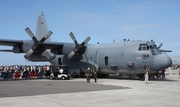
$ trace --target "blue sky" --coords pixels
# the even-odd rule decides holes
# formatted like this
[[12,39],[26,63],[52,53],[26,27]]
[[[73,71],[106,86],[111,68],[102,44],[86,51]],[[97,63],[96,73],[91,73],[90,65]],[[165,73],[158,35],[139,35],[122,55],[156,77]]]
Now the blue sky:
[[[180,5],[179,7],[180,1],[178,0],[0,0],[0,39],[19,39],[23,40],[27,39],[31,39],[26,33],[24,29],[28,27],[35,33],[37,19],[39,14],[42,12],[45,14],[46,20],[49,30],[53,31],[53,35],[51,37],[51,41],[68,42],[73,42],[69,36],[69,32],[73,32],[78,42],[82,42],[87,36],[91,36],[90,45],[98,42],[103,43],[107,43],[111,42],[115,39],[116,42],[121,41],[124,39],[137,40],[149,40],[153,39],[157,45],[163,43],[162,49],[172,50],[173,52],[167,54],[170,55],[180,55],[180,51],[178,50],[180,47]],[[4,53],[0,53],[0,64],[8,65],[15,64],[43,64],[45,63],[33,62],[35,63],[28,62],[23,58],[24,54]],[[0,46],[0,49],[8,48],[10,47],[6,47]]]

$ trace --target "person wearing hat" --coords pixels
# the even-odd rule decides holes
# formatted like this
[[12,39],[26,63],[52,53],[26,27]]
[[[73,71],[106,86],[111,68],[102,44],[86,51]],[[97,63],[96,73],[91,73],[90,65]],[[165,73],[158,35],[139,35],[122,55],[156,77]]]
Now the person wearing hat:
[[92,77],[92,72],[90,68],[89,66],[85,73],[87,79],[87,83],[90,83],[91,75]]
[[97,83],[97,78],[98,70],[94,65],[93,70],[93,72],[94,82]]

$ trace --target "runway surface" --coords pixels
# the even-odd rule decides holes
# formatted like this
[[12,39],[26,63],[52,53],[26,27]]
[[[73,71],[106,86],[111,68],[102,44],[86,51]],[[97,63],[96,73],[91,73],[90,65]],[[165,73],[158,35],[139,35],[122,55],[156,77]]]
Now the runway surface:
[[3,107],[41,107],[39,106],[48,107],[50,106],[55,107],[113,107],[145,107],[143,106],[150,107],[179,107],[180,95],[180,79],[178,75],[178,71],[176,70],[171,72],[167,71],[165,80],[153,80],[149,81],[149,84],[145,84],[144,82],[137,79],[129,79],[116,76],[105,79],[99,79],[99,83],[94,83],[93,79],[90,83],[86,83],[85,78],[77,78],[69,80],[57,80],[37,79],[27,80],[5,81],[0,81],[0,106]]
[[41,80],[36,79],[32,79],[30,80],[24,80],[6,81],[1,81],[0,86],[1,93],[0,94],[0,98],[9,97],[26,96],[42,95],[49,94],[67,93],[85,92],[92,91],[108,90],[123,89],[128,89],[125,87],[118,86],[114,86],[99,84],[92,84],[95,82],[89,83],[88,84],[85,80],[85,79],[64,80],[45,80],[41,79]]

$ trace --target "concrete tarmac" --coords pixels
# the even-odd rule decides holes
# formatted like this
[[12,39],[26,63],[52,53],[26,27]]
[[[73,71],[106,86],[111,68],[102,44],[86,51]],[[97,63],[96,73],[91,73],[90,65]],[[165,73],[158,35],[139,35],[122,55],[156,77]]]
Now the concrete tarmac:
[[141,81],[136,78],[128,79],[117,76],[113,76],[105,79],[99,79],[98,83],[94,83],[93,78],[90,84],[86,82],[85,78],[77,78],[69,80],[59,80],[37,79],[26,80],[4,81],[0,81],[0,106],[3,107],[44,107],[103,107],[160,107],[179,107],[180,105],[179,100],[180,102],[180,80],[177,69],[170,72],[166,71],[166,80],[150,80],[148,85],[144,83],[146,82]]

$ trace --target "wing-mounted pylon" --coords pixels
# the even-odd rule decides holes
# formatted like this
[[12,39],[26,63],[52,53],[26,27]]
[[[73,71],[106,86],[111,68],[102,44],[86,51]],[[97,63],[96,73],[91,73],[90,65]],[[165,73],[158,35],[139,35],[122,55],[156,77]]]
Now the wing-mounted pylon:
[[[25,30],[29,36],[33,39],[34,43],[33,47],[30,49],[29,50],[24,56],[25,58],[29,58],[34,52],[38,52],[39,50],[38,49],[40,48],[41,44],[44,44],[42,43],[52,35],[52,31],[48,31],[46,35],[40,40],[37,40],[37,39],[29,28],[27,27]],[[44,54],[48,56],[46,56],[49,60],[49,54],[47,54],[49,52],[45,52],[46,54]]]
[[89,36],[80,44],[79,45],[73,33],[71,31],[70,34],[69,34],[72,39],[73,40],[75,44],[75,48],[68,54],[68,59],[71,59],[78,51],[82,49],[87,42],[91,39]]

